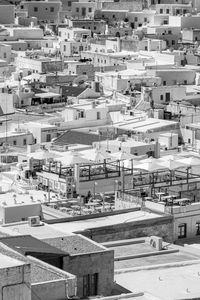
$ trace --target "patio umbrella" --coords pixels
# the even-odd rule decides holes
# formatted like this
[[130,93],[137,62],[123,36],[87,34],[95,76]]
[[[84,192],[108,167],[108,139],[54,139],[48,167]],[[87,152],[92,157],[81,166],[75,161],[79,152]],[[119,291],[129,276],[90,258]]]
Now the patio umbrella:
[[199,158],[192,156],[193,157],[184,158],[183,160],[183,158],[178,161],[180,162],[186,164],[189,166],[199,166],[200,164],[200,158]]
[[38,152],[30,153],[28,154],[27,157],[32,158],[36,160],[43,160],[52,159],[60,157],[60,155],[58,154],[53,153],[46,151],[36,151]]
[[80,153],[74,151],[70,152],[71,151],[67,152],[64,156],[57,159],[58,160],[64,165],[69,166],[77,164],[87,164],[91,162],[87,159],[81,156]]
[[159,170],[166,169],[165,167],[158,163],[154,161],[153,162],[149,162],[138,164],[132,167],[135,169],[139,169],[147,171],[153,173],[151,172],[155,172]]
[[141,160],[141,163],[151,163],[156,162],[154,163],[159,163],[159,160],[156,158],[152,157],[148,157],[148,158]]
[[117,160],[130,160],[135,158],[135,155],[130,154],[123,151],[121,151],[114,153],[110,154],[111,156]]
[[168,160],[158,163],[166,169],[173,170],[175,170],[179,168],[186,168],[187,166],[187,164],[183,162],[177,161],[175,159],[175,161],[171,159],[172,160]]
[[81,151],[81,155],[85,158],[89,158],[92,161],[99,162],[103,162],[105,160],[111,159],[111,155],[109,153],[100,151],[101,150],[95,149],[89,149],[91,150],[86,150],[82,152]]
[[167,155],[159,158],[159,163],[160,161],[173,160],[179,160],[181,157],[179,155],[175,155],[171,154],[172,155]]

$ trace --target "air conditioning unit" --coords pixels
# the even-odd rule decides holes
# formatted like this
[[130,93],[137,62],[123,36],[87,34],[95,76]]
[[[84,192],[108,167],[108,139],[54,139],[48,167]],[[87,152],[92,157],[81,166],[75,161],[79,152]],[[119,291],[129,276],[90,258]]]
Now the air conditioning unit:
[[155,236],[151,236],[150,239],[150,246],[151,246],[157,250],[157,251],[161,251],[162,249],[162,238],[160,237]]
[[67,151],[68,149],[68,145],[63,145],[63,151]]
[[40,217],[38,216],[31,216],[33,217],[28,217],[29,226],[31,227],[38,226],[42,225],[43,223],[40,222]]

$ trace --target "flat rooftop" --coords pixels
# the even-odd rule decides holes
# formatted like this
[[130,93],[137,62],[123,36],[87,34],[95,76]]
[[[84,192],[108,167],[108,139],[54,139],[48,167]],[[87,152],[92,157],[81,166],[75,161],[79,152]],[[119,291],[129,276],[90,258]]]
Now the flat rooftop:
[[160,299],[166,300],[173,299],[192,299],[194,296],[200,298],[199,280],[200,282],[200,260],[195,264],[185,265],[177,264],[172,267],[165,267],[167,266],[151,269],[139,270],[135,270],[128,272],[123,273],[115,274],[115,278],[116,282],[132,292],[140,292],[144,291],[151,294]]
[[8,233],[12,236],[19,235],[30,235],[40,240],[47,239],[50,237],[52,238],[56,238],[61,237],[68,236],[69,234],[62,231],[57,230],[46,224],[42,225],[44,226],[39,226],[33,227],[35,226],[29,226],[28,222],[21,222],[17,223],[7,224],[0,227],[0,231],[3,233],[4,233],[4,229],[6,234]]
[[[18,266],[23,264],[26,263],[31,264],[31,283],[46,282],[63,278],[66,278],[66,275],[70,276],[70,274],[63,271],[50,265],[49,264],[47,269],[46,264],[44,265],[42,261],[34,261],[18,252],[14,251],[13,249],[6,246],[0,240],[0,250],[2,258],[3,259],[0,258],[1,267],[6,261],[11,263],[6,267],[11,267],[13,261],[19,262]],[[65,276],[63,276],[63,273],[65,273]]]
[[[146,267],[150,267],[153,265],[160,265],[172,263],[181,263],[186,262],[190,260],[199,260],[194,256],[190,254],[179,252],[175,253],[168,253],[160,255],[142,257],[140,258],[136,258],[118,261],[115,261],[115,270],[126,269],[138,267],[140,268],[141,266]],[[152,249],[152,251],[150,252],[156,251]],[[133,255],[135,254],[134,252]]]
[[2,254],[0,254],[0,269],[8,268],[12,267],[16,267],[20,266],[24,264],[25,263],[21,261],[10,257]]
[[[156,130],[160,131],[161,126],[162,127],[166,127],[174,125],[175,126],[178,122],[166,120],[149,118],[148,119],[139,121],[141,120],[135,121],[133,118],[132,123],[130,120],[128,123],[124,122],[123,121],[115,124],[112,126],[126,130],[130,130],[140,132],[147,132],[150,130]],[[109,141],[109,145],[111,141]]]
[[53,239],[52,238],[46,239],[44,241],[52,246],[53,246],[61,250],[70,254],[71,255],[77,255],[89,253],[101,252],[106,250],[104,247],[89,239],[83,236],[79,235],[75,234],[77,235],[72,235],[61,238],[57,238]]
[[58,229],[65,232],[71,232],[82,231],[88,229],[115,225],[123,223],[127,223],[135,221],[139,221],[156,218],[160,218],[164,217],[162,215],[151,212],[141,211],[135,211],[131,212],[114,215],[101,217],[99,218],[95,218],[77,221],[65,222],[49,225],[56,229]]

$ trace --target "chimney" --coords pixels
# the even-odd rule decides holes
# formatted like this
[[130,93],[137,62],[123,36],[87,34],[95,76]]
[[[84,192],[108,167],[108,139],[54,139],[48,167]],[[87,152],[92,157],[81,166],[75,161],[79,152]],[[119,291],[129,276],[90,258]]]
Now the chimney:
[[151,51],[151,39],[149,39],[147,40],[148,46],[147,45],[148,52]]

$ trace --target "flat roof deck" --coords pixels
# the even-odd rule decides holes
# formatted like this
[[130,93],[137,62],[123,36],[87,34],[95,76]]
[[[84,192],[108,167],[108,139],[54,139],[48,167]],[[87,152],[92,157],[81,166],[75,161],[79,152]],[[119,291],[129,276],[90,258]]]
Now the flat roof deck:
[[131,212],[114,215],[108,216],[106,216],[98,218],[87,219],[78,221],[64,222],[56,224],[49,225],[53,227],[53,228],[58,229],[65,232],[71,232],[82,231],[88,229],[115,225],[123,223],[127,223],[135,221],[139,221],[144,220],[156,218],[160,218],[164,217],[162,215],[150,212],[142,211],[135,211]]
[[[192,255],[184,253],[176,252],[178,253],[168,253],[160,255],[150,256],[138,258],[129,259],[127,260],[115,261],[115,270],[130,268],[145,266],[144,267],[155,265],[161,265],[166,263],[170,263],[185,262],[191,260],[198,260],[198,258]],[[153,248],[152,251],[153,253]]]
[[133,292],[140,292],[144,291],[153,295],[161,299],[167,300],[172,299],[191,299],[195,295],[196,298],[200,296],[200,291],[199,287],[200,277],[199,275],[200,271],[200,263],[195,264],[175,266],[170,268],[166,266],[162,268],[145,270],[134,271],[117,274],[115,274],[115,278],[116,282],[129,290]]
[[157,250],[149,245],[150,244],[144,243],[139,243],[135,244],[124,245],[109,247],[110,250],[114,250],[114,253],[115,257],[134,255],[145,253],[154,252],[158,251]]
[[5,225],[0,227],[0,231],[4,233],[4,229],[5,229],[5,233],[8,233],[8,229],[10,231],[10,235],[14,235],[12,236],[19,235],[30,235],[40,240],[47,239],[50,237],[53,238],[55,238],[67,236],[70,234],[65,233],[62,231],[57,230],[46,224],[42,225],[44,226],[39,226],[33,227],[35,226],[29,226],[28,222],[19,222],[21,223],[7,224]]
[[0,254],[0,269],[8,268],[13,267],[17,267],[25,264],[24,263],[24,262],[10,257],[2,254]]

